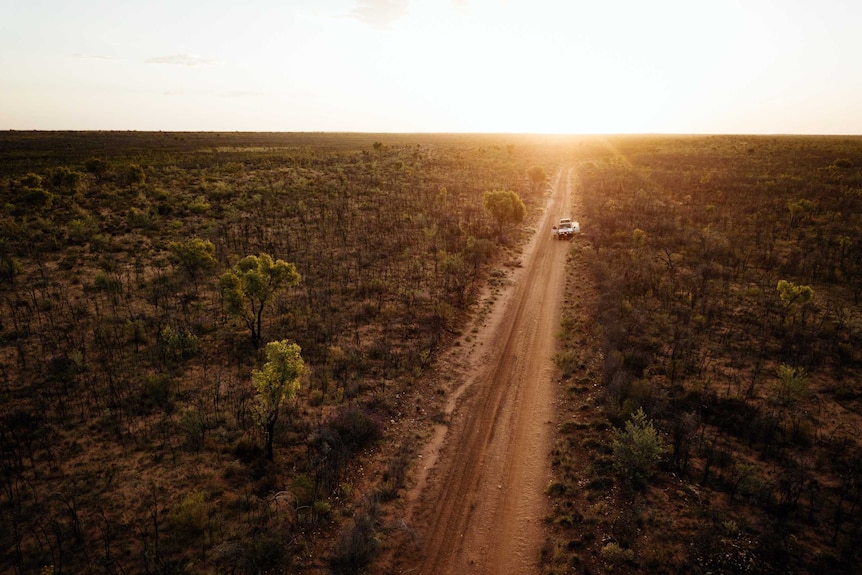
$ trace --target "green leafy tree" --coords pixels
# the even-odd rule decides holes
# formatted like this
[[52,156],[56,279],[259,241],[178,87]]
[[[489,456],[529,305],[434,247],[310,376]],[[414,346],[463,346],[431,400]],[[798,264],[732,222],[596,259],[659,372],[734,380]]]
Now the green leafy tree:
[[814,291],[810,286],[793,284],[793,283],[783,279],[778,281],[777,286],[777,290],[782,303],[784,307],[784,319],[791,318],[791,322],[795,320],[797,310],[803,309],[803,324],[804,322],[806,305],[810,303],[814,298]]
[[797,285],[785,280],[779,280],[777,287],[782,303],[788,308],[797,305],[802,305],[812,300],[814,296],[814,291],[810,286],[802,285]]
[[305,367],[301,354],[301,348],[296,344],[283,340],[268,343],[266,347],[267,361],[264,365],[262,370],[255,370],[251,376],[256,390],[256,407],[258,418],[264,432],[264,447],[266,456],[269,460],[273,460],[273,441],[275,426],[278,420],[283,401],[294,398],[300,386],[300,379],[305,372]]
[[654,468],[664,450],[659,436],[651,421],[647,417],[642,408],[639,408],[626,424],[624,430],[616,430],[613,445],[613,456],[615,469],[623,481],[632,486],[640,486],[652,475]]
[[198,238],[194,238],[185,242],[173,241],[168,244],[168,248],[181,269],[188,275],[196,287],[201,273],[214,268],[217,264],[215,256],[215,246],[211,241]]
[[254,346],[259,347],[261,343],[262,319],[264,308],[273,295],[281,289],[298,284],[300,277],[293,264],[279,259],[274,261],[268,254],[262,253],[256,256],[250,254],[238,262],[232,269],[221,276],[218,285],[226,310],[231,314],[241,319],[250,330]]
[[521,223],[526,216],[526,206],[519,196],[514,191],[508,190],[497,190],[486,192],[483,199],[483,206],[492,216],[496,220],[501,231],[507,225],[515,225]]

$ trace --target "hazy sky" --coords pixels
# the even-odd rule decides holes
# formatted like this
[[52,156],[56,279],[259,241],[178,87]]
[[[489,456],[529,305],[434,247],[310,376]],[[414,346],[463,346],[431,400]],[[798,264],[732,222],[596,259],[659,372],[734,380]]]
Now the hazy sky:
[[0,0],[0,129],[233,130],[264,131],[662,133],[771,133],[862,134],[862,2],[856,0],[129,0]]

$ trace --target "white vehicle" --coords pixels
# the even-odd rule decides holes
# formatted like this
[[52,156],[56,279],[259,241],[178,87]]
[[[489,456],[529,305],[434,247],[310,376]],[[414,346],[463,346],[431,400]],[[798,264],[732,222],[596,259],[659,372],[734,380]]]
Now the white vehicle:
[[571,239],[575,234],[580,233],[579,223],[569,218],[562,218],[558,226],[552,226],[554,239],[562,240],[563,239]]

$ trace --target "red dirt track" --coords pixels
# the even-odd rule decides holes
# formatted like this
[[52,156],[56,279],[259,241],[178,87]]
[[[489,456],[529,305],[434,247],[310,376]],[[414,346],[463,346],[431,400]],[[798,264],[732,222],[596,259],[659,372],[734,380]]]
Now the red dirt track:
[[553,240],[550,227],[562,217],[571,216],[571,170],[556,174],[548,204],[509,284],[470,346],[461,346],[448,358],[455,380],[447,409],[449,426],[439,425],[422,455],[422,469],[418,470],[415,487],[407,499],[408,522],[417,534],[418,564],[408,565],[406,556],[397,561],[396,572],[436,575],[469,573],[484,574],[537,573],[539,553],[544,537],[542,522],[548,511],[544,490],[551,477],[549,458],[555,414],[555,367],[552,361],[559,329],[565,282],[568,243]]

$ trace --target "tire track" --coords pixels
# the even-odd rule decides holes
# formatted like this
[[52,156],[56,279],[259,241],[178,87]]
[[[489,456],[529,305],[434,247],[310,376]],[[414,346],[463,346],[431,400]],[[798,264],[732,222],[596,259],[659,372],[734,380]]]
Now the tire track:
[[420,502],[411,518],[422,538],[422,559],[417,572],[429,574],[464,573],[536,573],[539,549],[544,537],[542,523],[547,507],[543,490],[550,477],[549,454],[554,413],[554,367],[551,359],[555,349],[564,288],[567,243],[551,240],[551,225],[567,214],[570,195],[569,170],[557,173],[546,209],[522,257],[523,265],[515,276],[509,294],[496,305],[501,306],[498,322],[489,322],[478,336],[491,351],[473,363],[453,401],[450,427],[438,431],[446,434],[440,452],[424,458],[436,462],[426,477],[419,477]]

